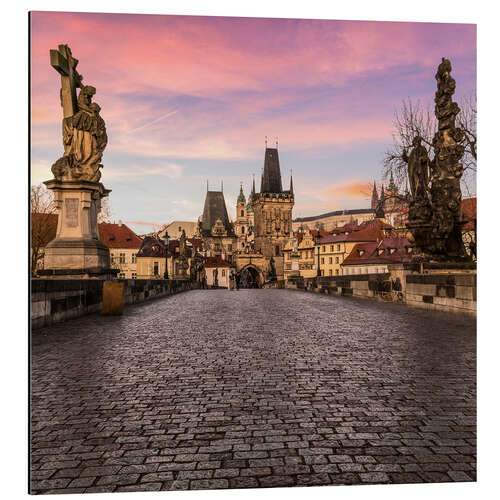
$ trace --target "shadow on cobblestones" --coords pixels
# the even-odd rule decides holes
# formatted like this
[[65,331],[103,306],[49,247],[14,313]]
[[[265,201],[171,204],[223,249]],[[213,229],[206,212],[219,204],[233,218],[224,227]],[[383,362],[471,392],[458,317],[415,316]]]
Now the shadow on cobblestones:
[[66,492],[150,491],[155,490],[265,487],[305,485],[472,481],[476,478],[475,321],[470,318],[408,308],[399,305],[279,290],[204,291],[198,290],[127,308],[123,317],[89,316],[33,332],[32,344],[32,443],[31,487],[33,493]]

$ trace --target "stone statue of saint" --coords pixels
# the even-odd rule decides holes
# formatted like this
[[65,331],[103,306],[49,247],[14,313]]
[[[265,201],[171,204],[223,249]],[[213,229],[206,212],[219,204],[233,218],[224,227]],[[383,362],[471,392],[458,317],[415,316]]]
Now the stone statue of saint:
[[107,135],[104,121],[100,115],[100,106],[91,100],[97,89],[91,86],[82,86],[77,101],[78,111],[73,115],[63,119],[63,133],[64,155],[53,164],[52,171],[56,179],[79,180],[98,182],[101,176],[100,172],[102,155],[107,143]]
[[426,198],[427,196],[429,181],[430,160],[426,148],[421,143],[423,138],[417,135],[413,140],[412,144],[413,148],[409,156],[404,152],[403,158],[408,164],[408,174],[411,193],[414,200]]

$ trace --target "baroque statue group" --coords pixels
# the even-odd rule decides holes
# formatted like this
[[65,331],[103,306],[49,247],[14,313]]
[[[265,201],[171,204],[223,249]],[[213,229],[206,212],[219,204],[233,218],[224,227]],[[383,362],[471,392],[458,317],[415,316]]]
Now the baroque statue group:
[[417,249],[416,257],[421,260],[440,262],[449,261],[454,262],[468,260],[463,243],[462,236],[461,190],[460,183],[463,172],[463,167],[460,161],[464,153],[464,147],[461,143],[464,137],[463,130],[455,126],[455,120],[461,108],[452,99],[457,84],[451,75],[451,62],[443,57],[435,77],[437,81],[437,90],[435,94],[435,113],[438,123],[438,129],[434,136],[432,143],[435,158],[430,159],[427,150],[422,144],[422,137],[418,136],[414,138],[410,154],[403,152],[403,160],[407,162],[411,197],[407,226],[414,238]]

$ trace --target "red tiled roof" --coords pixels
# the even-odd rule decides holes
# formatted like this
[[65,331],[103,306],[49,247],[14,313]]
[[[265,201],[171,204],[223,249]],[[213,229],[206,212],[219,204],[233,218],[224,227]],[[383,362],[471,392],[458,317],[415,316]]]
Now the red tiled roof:
[[141,246],[143,241],[129,227],[124,224],[106,223],[100,223],[98,226],[100,240],[110,248],[122,248],[139,249]]
[[464,223],[462,226],[462,230],[468,231],[474,229],[474,224],[477,218],[477,198],[470,198],[462,199],[462,219]]
[[319,244],[333,243],[340,242],[352,242],[375,241],[383,239],[384,235],[383,231],[378,227],[374,226],[345,234],[334,234],[323,237],[319,240]]
[[163,258],[167,257],[167,253],[165,245],[160,239],[153,237],[145,237],[139,250],[137,254],[137,258],[144,257],[154,257]]
[[205,260],[205,268],[216,268],[227,267],[231,267],[231,264],[225,260],[218,256],[215,256],[211,257],[206,257]]
[[377,242],[357,243],[349,255],[344,261],[342,265],[383,264],[409,262],[412,257],[412,252],[408,253],[407,249],[413,247],[409,240],[404,238],[389,237]]
[[[124,224],[120,225],[111,223],[101,223],[98,225],[100,240],[110,248],[126,248],[137,249],[141,247],[143,241],[129,228]],[[32,233],[35,238],[34,229],[40,236],[40,246],[44,247],[56,237],[57,226],[58,222],[58,214],[31,213],[31,219]]]
[[188,241],[192,244],[193,248],[197,250],[201,250],[203,246],[203,240],[199,238],[187,238],[187,242]]

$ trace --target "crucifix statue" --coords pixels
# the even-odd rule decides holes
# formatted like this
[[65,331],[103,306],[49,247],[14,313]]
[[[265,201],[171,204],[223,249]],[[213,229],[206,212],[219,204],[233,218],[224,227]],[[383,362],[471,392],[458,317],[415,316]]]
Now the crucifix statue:
[[50,50],[50,64],[59,73],[61,81],[60,100],[63,109],[62,128],[63,154],[51,167],[54,178],[45,182],[46,187],[54,192],[54,202],[58,212],[58,223],[55,239],[48,243],[45,249],[43,274],[51,277],[82,278],[96,278],[109,279],[117,274],[118,269],[110,269],[110,257],[109,248],[100,241],[97,218],[101,208],[101,200],[111,192],[100,182],[102,164],[101,159],[108,140],[104,121],[100,114],[100,106],[92,100],[97,91],[93,86],[82,84],[83,78],[77,70],[78,60],[74,58],[68,45],[58,45],[58,50]]
[[[98,182],[101,176],[100,172],[102,155],[107,143],[107,135],[104,121],[100,115],[100,106],[92,100],[96,92],[96,88],[82,83],[83,78],[76,69],[79,61],[74,58],[68,45],[59,45],[57,50],[50,50],[50,64],[61,76],[61,86],[60,95],[64,118],[62,125],[64,153],[52,166],[52,171],[56,180],[81,180],[93,182]],[[76,88],[80,89],[77,97]]]
[[73,58],[71,50],[68,45],[59,45],[57,50],[50,50],[50,60],[51,66],[59,72],[61,76],[61,105],[63,109],[64,118],[72,116],[78,111],[76,89],[82,87],[82,76],[75,70],[78,64],[78,60]]

